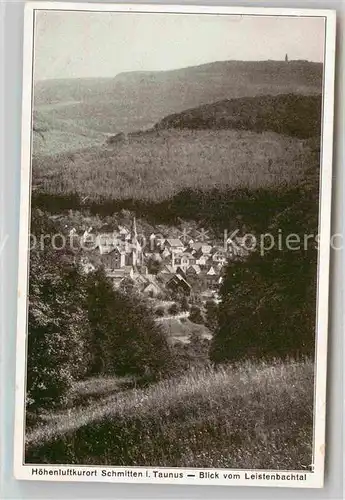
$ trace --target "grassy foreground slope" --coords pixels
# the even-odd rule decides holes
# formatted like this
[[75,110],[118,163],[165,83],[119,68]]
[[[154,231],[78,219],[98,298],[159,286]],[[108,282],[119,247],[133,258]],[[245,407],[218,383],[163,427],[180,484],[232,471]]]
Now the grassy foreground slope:
[[308,361],[300,362],[288,361],[269,364],[246,362],[216,371],[209,369],[192,371],[181,378],[166,380],[142,390],[134,389],[111,396],[89,406],[50,416],[50,421],[27,435],[26,463],[57,463],[131,466],[140,465],[152,466],[254,468],[307,470],[312,462],[313,364]]
[[84,146],[83,138],[85,131],[91,145],[98,144],[104,135],[149,128],[167,115],[221,100],[248,96],[271,95],[294,93],[301,95],[313,95],[321,92],[322,76],[322,64],[303,61],[291,61],[287,63],[280,61],[222,61],[170,71],[142,72],[122,73],[113,78],[97,78],[38,81],[35,86],[35,106],[37,127],[47,120],[53,122],[45,136],[45,140],[39,137],[34,139],[34,153],[53,153],[69,149],[74,150]]

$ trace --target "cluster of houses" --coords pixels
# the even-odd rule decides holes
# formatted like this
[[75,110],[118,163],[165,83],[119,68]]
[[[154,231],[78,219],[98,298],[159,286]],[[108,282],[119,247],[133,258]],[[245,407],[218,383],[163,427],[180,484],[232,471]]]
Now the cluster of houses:
[[91,272],[99,266],[103,266],[107,275],[112,281],[116,289],[127,279],[132,280],[135,286],[145,295],[149,297],[164,297],[168,293],[188,296],[194,293],[201,293],[207,290],[216,290],[221,282],[225,264],[228,260],[241,253],[239,241],[234,242],[230,240],[220,242],[208,240],[204,242],[202,237],[188,238],[181,239],[167,235],[152,233],[146,236],[142,234],[138,237],[135,217],[130,228],[121,225],[113,232],[100,234],[89,228],[81,237],[82,248],[85,250],[82,254],[81,262],[85,272]]

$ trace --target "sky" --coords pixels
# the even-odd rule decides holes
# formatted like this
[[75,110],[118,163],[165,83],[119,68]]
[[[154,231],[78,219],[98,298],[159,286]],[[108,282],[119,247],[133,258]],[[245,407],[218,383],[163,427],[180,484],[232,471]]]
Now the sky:
[[149,71],[174,69],[223,60],[283,60],[287,52],[289,59],[305,59],[319,62],[323,60],[324,31],[324,20],[320,18],[294,17],[262,17],[221,15],[128,13],[52,11],[36,11],[34,79],[39,80],[55,78],[112,77],[122,72],[144,70]]

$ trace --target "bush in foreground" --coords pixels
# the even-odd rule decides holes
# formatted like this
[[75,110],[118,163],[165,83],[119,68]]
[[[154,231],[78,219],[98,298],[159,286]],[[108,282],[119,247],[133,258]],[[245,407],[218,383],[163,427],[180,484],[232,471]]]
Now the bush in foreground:
[[145,301],[141,299],[130,287],[126,287],[126,291],[122,290],[114,290],[111,282],[101,269],[89,275],[90,285],[88,307],[89,320],[92,336],[93,372],[125,376],[129,375],[144,376],[150,379],[155,379],[166,372],[170,367],[171,356],[169,346],[165,336],[160,326],[155,320]]
[[[90,359],[89,348],[90,333],[87,316],[87,294],[84,278],[73,261],[73,256],[68,249],[57,251],[49,247],[41,248],[37,246],[31,251],[30,260],[29,306],[28,317],[28,353],[27,376],[27,408],[31,411],[64,403],[67,392],[74,379],[84,376],[88,369]],[[59,234],[59,228],[48,219],[34,211],[32,215],[32,233],[37,236]]]
[[[114,290],[112,283],[106,276],[103,270],[98,270],[85,276],[75,261],[75,255],[71,248],[65,248],[61,251],[55,250],[47,244],[43,249],[37,244],[30,254],[30,278],[28,328],[27,405],[27,410],[36,412],[43,408],[63,405],[73,382],[90,374],[95,375],[107,374],[124,376],[129,375],[144,377],[148,380],[157,379],[171,367],[172,358],[167,340],[159,325],[155,322],[153,313],[145,302],[139,298],[131,281],[127,280],[120,290]],[[33,210],[31,229],[39,242],[41,236],[62,234],[62,228],[46,214]],[[28,420],[34,421],[34,416]]]

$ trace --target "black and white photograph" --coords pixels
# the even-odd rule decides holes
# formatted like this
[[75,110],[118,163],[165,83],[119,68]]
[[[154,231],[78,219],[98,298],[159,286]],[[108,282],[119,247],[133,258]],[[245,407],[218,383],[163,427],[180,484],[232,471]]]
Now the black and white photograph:
[[335,16],[333,11],[284,9],[36,2],[27,5],[25,19],[20,246],[16,384],[15,474],[25,480],[95,481],[299,487],[322,487],[324,466],[329,251],[338,242],[330,233]]

